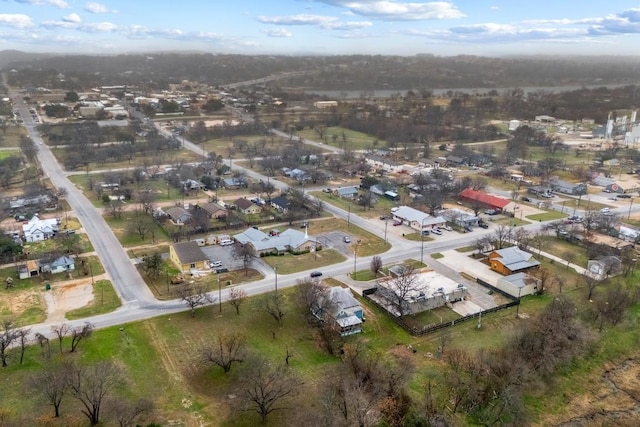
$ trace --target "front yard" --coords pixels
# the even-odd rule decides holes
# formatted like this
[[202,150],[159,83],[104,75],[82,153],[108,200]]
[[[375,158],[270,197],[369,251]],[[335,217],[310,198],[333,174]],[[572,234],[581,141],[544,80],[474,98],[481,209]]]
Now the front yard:
[[278,274],[290,274],[311,269],[318,268],[342,262],[347,259],[339,252],[332,249],[324,249],[316,252],[297,255],[287,254],[280,256],[271,256],[260,258],[272,267],[277,267]]

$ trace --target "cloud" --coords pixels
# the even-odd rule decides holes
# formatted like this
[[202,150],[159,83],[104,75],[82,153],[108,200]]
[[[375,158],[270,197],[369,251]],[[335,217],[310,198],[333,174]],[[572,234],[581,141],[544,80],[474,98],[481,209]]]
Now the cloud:
[[72,13],[62,18],[63,21],[73,23],[77,23],[81,22],[81,19],[79,15],[75,13]]
[[262,30],[262,34],[263,33],[270,37],[282,38],[285,37],[292,37],[293,35],[291,32],[284,28],[275,28],[277,29],[272,29]]
[[320,15],[310,15],[302,14],[300,15],[278,16],[258,16],[257,19],[262,23],[278,25],[288,25],[292,26],[297,25],[302,25],[317,26],[325,29],[334,30],[349,30],[366,28],[374,25],[370,22],[360,21],[354,21],[342,22],[336,17]]
[[74,21],[66,19],[59,21],[44,21],[39,25],[42,27],[50,30],[54,30],[60,28],[75,30],[88,33],[114,32],[120,28],[116,24],[109,22],[86,23],[82,23],[79,21]]
[[26,15],[22,14],[0,14],[0,25],[9,26],[18,28],[22,29],[30,27],[33,25],[30,17]]
[[110,10],[104,5],[96,2],[89,2],[85,4],[84,10],[90,13],[97,14],[106,13]]
[[258,16],[257,20],[263,23],[279,25],[325,25],[332,22],[338,21],[339,18],[319,15],[315,15],[299,14],[301,15],[277,16]]
[[316,0],[316,1],[335,6],[346,8],[352,13],[374,19],[389,21],[408,21],[431,20],[458,19],[467,16],[450,2],[410,2],[394,0]]
[[62,0],[15,0],[16,2],[24,4],[27,4],[39,6],[47,6],[45,5],[61,8],[66,8],[68,7],[68,3],[66,1]]

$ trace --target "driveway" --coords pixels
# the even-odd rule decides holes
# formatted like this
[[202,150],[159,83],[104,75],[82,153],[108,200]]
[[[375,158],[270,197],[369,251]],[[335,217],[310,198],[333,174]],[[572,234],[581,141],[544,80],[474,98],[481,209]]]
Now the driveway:
[[[226,268],[230,270],[238,270],[244,268],[242,259],[236,257],[233,250],[234,246],[232,245],[224,246],[213,245],[209,246],[204,246],[200,248],[211,261],[222,261],[222,266],[216,268]],[[255,258],[250,262],[250,267],[259,271],[266,276],[273,273],[271,267],[259,258]]]
[[[343,254],[347,256],[353,255],[352,245],[357,241],[357,237],[352,235],[347,232],[339,231],[334,231],[326,233],[315,236],[323,247],[337,250]],[[351,243],[344,243],[344,237],[347,236],[351,239]]]

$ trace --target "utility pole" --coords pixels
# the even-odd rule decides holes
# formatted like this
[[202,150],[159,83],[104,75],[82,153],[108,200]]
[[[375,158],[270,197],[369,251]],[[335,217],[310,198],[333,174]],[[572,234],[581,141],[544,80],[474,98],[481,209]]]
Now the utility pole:
[[350,223],[350,218],[351,206],[351,202],[349,202],[348,209],[348,218],[347,225],[349,229]]
[[386,243],[387,241],[387,231],[388,219],[385,218],[385,229],[384,234],[385,232],[384,237]]
[[633,202],[633,198],[630,198],[630,205],[628,215],[628,219],[630,218],[632,207]]
[[423,219],[421,222],[421,228],[420,232],[421,236],[421,254],[420,261],[422,265],[423,263],[424,243],[424,220],[427,218],[423,218]]
[[277,296],[278,289],[277,284],[277,267],[275,266],[273,267],[275,274],[275,295]]
[[221,290],[221,285],[220,281],[219,274],[220,273],[216,272],[217,279],[219,291],[219,310],[220,314],[222,311],[222,307]]

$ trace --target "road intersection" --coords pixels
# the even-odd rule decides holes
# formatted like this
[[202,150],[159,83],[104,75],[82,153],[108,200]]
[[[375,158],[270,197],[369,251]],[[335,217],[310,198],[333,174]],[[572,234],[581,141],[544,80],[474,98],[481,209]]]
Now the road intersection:
[[[88,320],[98,328],[102,328],[187,310],[187,306],[179,300],[163,301],[156,300],[116,237],[102,217],[100,211],[73,185],[49,148],[43,141],[37,130],[37,124],[30,118],[29,109],[14,89],[10,94],[16,102],[16,108],[21,112],[26,130],[37,147],[39,160],[44,173],[48,176],[55,188],[67,188],[66,200],[86,231],[95,250],[123,305],[113,312],[84,319],[67,322],[72,326],[77,326]],[[392,248],[382,255],[385,263],[399,262],[411,258],[419,259],[421,254],[421,243],[407,240],[390,232],[387,239]],[[468,245],[481,236],[492,233],[490,230],[476,230],[472,235],[452,233],[445,238],[424,243],[424,255]],[[344,219],[350,218],[351,223],[378,236],[382,236],[384,229],[384,222],[377,223],[348,212],[333,205],[324,203],[324,209],[336,217]],[[249,296],[271,291],[274,287],[274,275],[268,275],[264,279],[240,286]],[[232,169],[243,171],[248,177],[257,180],[269,180],[279,190],[286,190],[289,186],[281,181],[263,175],[251,169],[246,168],[236,162]],[[323,272],[325,277],[333,277],[349,273],[354,267],[354,262],[350,259],[340,263],[324,267]],[[286,275],[278,275],[278,288],[284,288],[295,286],[297,280],[308,276],[309,271]],[[50,323],[32,325],[32,331],[51,337]],[[202,156],[202,147],[183,139],[184,148]],[[533,223],[523,227],[532,232],[539,231],[545,223]],[[336,152],[341,149],[333,149],[316,141],[303,140],[303,142]],[[357,257],[357,266],[368,266],[372,257]],[[156,127],[163,135],[172,136],[169,132],[156,123]],[[222,302],[228,298],[229,289],[221,291]],[[218,299],[218,291],[213,291],[211,296]],[[430,264],[438,261],[429,259]]]

